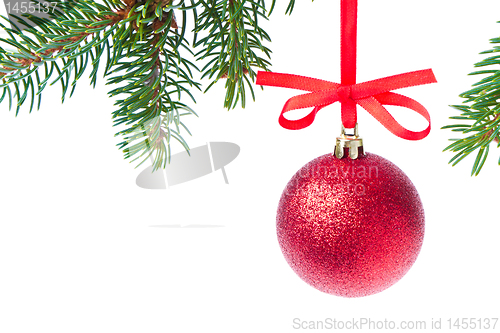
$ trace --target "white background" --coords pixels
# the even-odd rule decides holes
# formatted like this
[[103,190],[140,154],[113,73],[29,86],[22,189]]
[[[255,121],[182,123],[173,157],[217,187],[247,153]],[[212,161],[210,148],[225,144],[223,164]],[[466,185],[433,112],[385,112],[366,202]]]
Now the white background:
[[[358,115],[366,150],[391,160],[408,174],[418,189],[426,210],[426,233],[423,248],[415,265],[401,281],[380,294],[351,300],[322,293],[303,282],[290,270],[279,249],[275,229],[276,207],[282,191],[291,176],[309,160],[332,151],[340,125],[340,104],[323,109],[312,126],[300,131],[286,131],[278,125],[278,116],[285,101],[299,92],[278,88],[258,89],[256,102],[228,112],[222,108],[224,95],[222,82],[207,95],[197,95],[198,104],[194,106],[200,116],[186,121],[194,136],[188,142],[193,148],[211,141],[231,141],[242,147],[239,157],[226,167],[230,185],[226,185],[220,172],[165,190],[144,190],[135,185],[135,177],[143,170],[123,160],[110,116],[114,108],[103,79],[94,90],[86,79],[79,83],[74,96],[61,105],[58,85],[44,92],[41,110],[29,114],[25,107],[16,118],[5,102],[0,105],[0,139],[2,149],[0,164],[0,327],[1,333],[218,332],[293,332],[293,318],[316,321],[325,319],[424,320],[428,323],[442,317],[444,331],[449,318],[474,318],[500,317],[498,255],[500,251],[498,197],[500,173],[498,149],[493,149],[480,176],[471,178],[472,157],[453,168],[446,163],[454,155],[442,152],[452,134],[439,128],[450,123],[448,117],[457,113],[447,105],[462,103],[458,95],[478,79],[466,76],[483,57],[477,53],[490,48],[489,39],[500,35],[500,5],[497,0],[465,1],[432,1],[360,0],[358,38],[358,82],[431,67],[440,83],[398,91],[421,102],[431,114],[433,131],[426,139],[414,143],[395,137],[360,108]],[[280,1],[266,28],[273,38],[273,70],[335,81],[339,81],[339,4],[337,0],[298,1],[293,15],[285,16],[286,1]],[[406,126],[416,131],[425,128],[426,123],[406,109],[395,109],[393,114]],[[213,228],[186,228],[191,225],[220,225]]]

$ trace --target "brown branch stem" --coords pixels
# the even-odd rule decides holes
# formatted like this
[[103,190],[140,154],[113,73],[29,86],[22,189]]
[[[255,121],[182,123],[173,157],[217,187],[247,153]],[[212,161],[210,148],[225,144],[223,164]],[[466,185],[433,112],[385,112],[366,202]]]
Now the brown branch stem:
[[[485,137],[489,137],[493,134],[494,130],[492,129],[486,133],[485,136]],[[499,140],[498,136],[496,136],[493,141],[497,143],[498,145],[499,141]],[[494,121],[500,118],[500,113],[496,115],[493,120]]]

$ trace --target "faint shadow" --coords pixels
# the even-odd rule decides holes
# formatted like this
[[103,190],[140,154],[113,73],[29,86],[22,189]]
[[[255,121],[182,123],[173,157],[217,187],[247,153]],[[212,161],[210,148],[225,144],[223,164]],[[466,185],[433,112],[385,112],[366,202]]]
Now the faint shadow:
[[[170,163],[165,166],[165,170],[159,169],[153,172],[153,166],[149,166],[138,175],[136,179],[137,186],[146,189],[166,189],[172,186],[190,181],[207,175],[220,169],[222,173],[225,183],[229,184],[227,175],[225,170],[225,166],[232,162],[238,156],[241,148],[236,144],[228,142],[210,142],[205,145],[190,149],[189,155],[186,151],[171,156]],[[151,158],[153,165],[153,158]]]

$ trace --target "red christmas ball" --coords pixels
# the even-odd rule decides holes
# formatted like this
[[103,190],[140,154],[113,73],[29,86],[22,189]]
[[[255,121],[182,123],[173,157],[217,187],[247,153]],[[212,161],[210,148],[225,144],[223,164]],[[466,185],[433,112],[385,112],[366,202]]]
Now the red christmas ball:
[[277,215],[277,233],[280,246],[287,261],[293,270],[307,283],[323,292],[346,297],[361,297],[381,292],[395,283],[404,276],[414,263],[422,246],[424,235],[424,211],[418,192],[408,177],[394,163],[374,154],[367,153],[355,159],[346,158],[338,159],[332,153],[317,158],[307,164],[295,174],[287,185],[280,200]]

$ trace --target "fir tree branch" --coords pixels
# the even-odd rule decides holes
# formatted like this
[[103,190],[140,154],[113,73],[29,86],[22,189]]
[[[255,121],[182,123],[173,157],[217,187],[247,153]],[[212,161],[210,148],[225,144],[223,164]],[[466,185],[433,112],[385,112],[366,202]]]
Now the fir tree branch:
[[[145,37],[125,31],[123,33],[128,34],[128,38],[114,37],[123,41],[119,48],[128,49],[127,53],[114,57],[117,61],[114,72],[127,72],[108,79],[108,84],[120,83],[125,80],[128,84],[123,87],[112,90],[109,95],[127,94],[128,98],[116,101],[120,108],[112,114],[116,125],[124,123],[129,126],[126,130],[121,131],[116,134],[125,136],[125,141],[119,144],[120,148],[124,148],[125,158],[129,158],[138,155],[133,161],[143,157],[141,164],[155,153],[153,171],[169,162],[171,137],[180,142],[188,152],[189,147],[181,135],[181,128],[190,133],[179,117],[196,113],[184,103],[181,102],[182,94],[187,94],[194,103],[194,98],[190,91],[191,87],[199,89],[200,84],[192,80],[192,70],[197,70],[195,65],[181,56],[180,47],[190,51],[183,32],[177,32],[178,24],[171,9],[164,17],[162,12],[151,22],[147,20],[149,11],[156,13],[156,8],[154,4],[150,7],[146,4],[141,7],[141,16],[132,22],[139,22],[132,28],[143,33]],[[168,9],[172,1],[167,1],[163,6]],[[117,62],[125,58],[130,61]]]
[[[59,20],[51,21],[27,15],[26,19],[37,24],[41,30],[30,28],[23,32],[19,28],[11,29],[0,23],[1,27],[9,34],[10,39],[0,38],[1,41],[17,49],[9,52],[0,47],[0,76],[2,80],[3,93],[0,103],[7,94],[9,98],[9,110],[12,106],[12,97],[17,98],[16,116],[20,107],[26,101],[27,95],[31,92],[30,112],[32,111],[35,97],[39,97],[37,107],[40,108],[41,94],[51,77],[58,75],[50,84],[60,81],[62,88],[62,100],[64,100],[67,91],[70,86],[69,81],[73,71],[73,76],[71,96],[84,67],[88,60],[89,55],[96,60],[93,64],[95,69],[100,56],[94,55],[91,49],[97,50],[104,49],[102,45],[113,30],[116,23],[123,19],[127,14],[121,10],[114,12],[108,12],[102,16],[98,15],[102,7],[98,6],[92,7],[84,2],[77,3],[74,7],[70,7],[67,2],[60,2],[60,8],[67,11],[59,13]],[[45,70],[44,80],[40,80],[39,69],[43,66]],[[29,27],[30,23],[17,16],[17,18]],[[85,18],[78,11],[79,9],[85,9]],[[13,94],[10,86],[14,86],[15,90]],[[34,92],[35,86],[36,81],[37,93]],[[101,32],[105,38],[100,38]],[[88,21],[89,17],[95,21]],[[23,89],[19,89],[22,82]]]
[[[246,102],[246,85],[250,90],[254,100],[254,94],[251,82],[255,79],[256,73],[253,68],[267,70],[270,65],[270,50],[262,44],[262,41],[270,41],[270,37],[258,24],[259,18],[267,20],[267,13],[263,0],[256,1],[232,0],[220,0],[218,1],[200,2],[204,7],[203,13],[197,17],[197,26],[195,31],[198,35],[205,31],[206,35],[194,44],[205,48],[197,54],[199,60],[208,60],[202,71],[204,77],[208,77],[212,81],[205,91],[209,90],[219,79],[226,79],[226,95],[224,107],[229,108],[235,108],[239,99],[243,108]],[[257,50],[264,54],[267,59],[263,58],[256,53]]]
[[[16,103],[16,117],[22,104],[29,101],[31,113],[37,100],[37,109],[40,109],[41,96],[46,86],[60,82],[62,90],[62,101],[74,93],[77,82],[90,66],[91,84],[95,87],[100,64],[104,64],[103,72],[108,84],[115,86],[108,94],[116,99],[117,108],[112,114],[114,125],[126,127],[115,134],[125,138],[118,146],[131,161],[142,159],[139,165],[153,156],[153,170],[166,166],[170,159],[171,143],[177,140],[189,153],[189,147],[182,134],[191,134],[183,122],[184,116],[197,114],[186,104],[185,99],[195,102],[191,89],[201,89],[201,84],[193,79],[193,72],[200,71],[188,58],[196,58],[205,61],[201,76],[211,80],[207,90],[219,80],[226,79],[226,96],[224,104],[225,108],[235,108],[239,101],[245,107],[247,88],[254,97],[252,85],[256,75],[255,69],[268,70],[271,51],[263,44],[271,39],[259,24],[269,16],[263,0],[189,0],[189,6],[182,0],[83,0],[51,0],[58,8],[51,16],[51,20],[24,14],[16,20],[25,27],[0,25],[10,37],[0,40],[9,50],[0,47],[0,102],[8,98],[10,109]],[[186,14],[189,10],[194,14],[194,42],[191,46],[186,39],[188,28]],[[287,13],[293,9],[296,0],[290,0]],[[201,48],[196,55],[192,50],[196,47]]]
[[[477,152],[471,175],[477,176],[480,172],[489,154],[490,145],[494,142],[498,148],[500,145],[500,104],[498,101],[500,98],[500,70],[494,69],[487,69],[471,73],[470,75],[479,75],[490,74],[472,86],[474,87],[460,95],[464,100],[462,105],[452,105],[452,107],[462,113],[458,116],[453,116],[449,119],[464,121],[468,123],[463,123],[448,125],[441,128],[444,129],[450,129],[454,132],[459,132],[467,136],[459,139],[450,139],[454,141],[443,150],[457,153],[449,162],[454,166],[472,153]],[[488,67],[500,64],[500,55],[493,55],[480,62],[476,63],[474,67]],[[493,48],[480,54],[500,53],[499,46],[494,46]],[[490,39],[490,43],[495,44],[500,43],[500,38]]]

